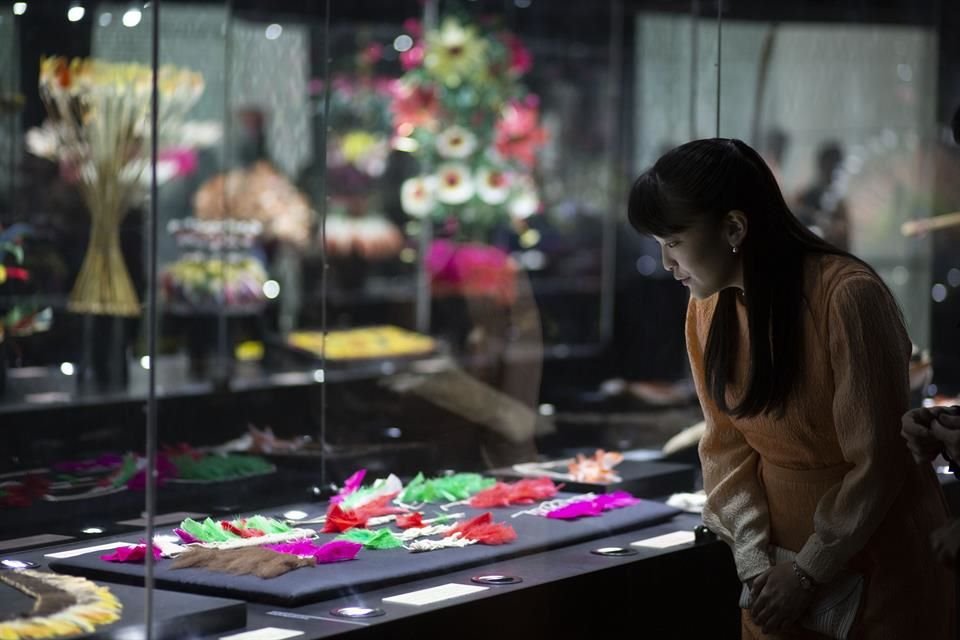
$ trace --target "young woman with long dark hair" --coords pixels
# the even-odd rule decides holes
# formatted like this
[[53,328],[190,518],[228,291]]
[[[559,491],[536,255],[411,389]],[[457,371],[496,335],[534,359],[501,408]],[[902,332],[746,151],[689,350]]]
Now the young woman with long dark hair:
[[[755,150],[737,139],[695,140],[669,151],[634,182],[627,212],[633,227],[661,243],[664,268],[691,290],[685,329],[689,360],[707,425],[700,449],[707,503],[703,513],[704,523],[731,546],[743,588],[743,638],[822,638],[849,628],[850,637],[875,639],[954,638],[953,578],[934,561],[927,535],[948,518],[943,496],[931,465],[915,465],[898,432],[909,398],[908,365],[911,347],[895,298],[870,266],[812,234],[791,213],[769,168]],[[835,609],[825,610],[823,603],[839,594],[848,596]]]

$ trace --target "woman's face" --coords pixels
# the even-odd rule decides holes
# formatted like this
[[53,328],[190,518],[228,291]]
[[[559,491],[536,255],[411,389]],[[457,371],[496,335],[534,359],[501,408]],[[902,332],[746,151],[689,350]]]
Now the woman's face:
[[661,246],[663,267],[671,272],[676,279],[689,288],[692,296],[698,299],[705,299],[726,288],[735,286],[742,289],[742,274],[740,266],[739,255],[732,252],[732,243],[729,234],[722,224],[698,223],[691,227],[667,237],[654,237]]

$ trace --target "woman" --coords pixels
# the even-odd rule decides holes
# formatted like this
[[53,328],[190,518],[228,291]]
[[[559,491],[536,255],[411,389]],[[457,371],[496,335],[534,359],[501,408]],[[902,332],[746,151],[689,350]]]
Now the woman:
[[872,639],[953,638],[953,580],[933,559],[927,533],[947,521],[945,503],[932,467],[915,464],[899,436],[900,416],[907,410],[909,343],[898,308],[888,289],[868,265],[811,234],[790,212],[769,168],[754,150],[739,140],[694,140],[667,153],[632,185],[628,218],[637,231],[653,236],[662,247],[663,265],[691,291],[686,326],[689,359],[707,425],[700,449],[707,500],[703,521],[732,547],[739,577],[749,588],[749,609],[743,612],[742,638],[824,638],[799,625],[801,618],[841,576],[862,575],[864,585],[850,637]]

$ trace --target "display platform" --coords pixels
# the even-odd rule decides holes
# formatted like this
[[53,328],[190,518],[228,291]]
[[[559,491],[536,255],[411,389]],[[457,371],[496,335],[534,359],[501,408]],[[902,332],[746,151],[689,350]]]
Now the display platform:
[[[162,590],[155,590],[153,596],[153,637],[157,640],[181,640],[185,638],[228,631],[247,626],[247,608],[245,603],[237,600],[193,595]],[[116,622],[98,628],[90,634],[65,636],[71,638],[90,638],[117,640],[143,637],[142,631],[145,619],[145,590],[139,587],[98,582],[99,586],[106,586],[122,605],[121,619]],[[32,599],[0,582],[0,619],[24,611],[29,611],[33,603]]]
[[[645,500],[633,506],[606,512],[602,516],[571,521],[564,521],[529,515],[510,516],[528,507],[493,508],[494,521],[512,524],[518,536],[512,543],[496,546],[477,545],[414,554],[404,549],[378,550],[363,549],[354,561],[299,569],[272,579],[263,579],[252,576],[236,576],[197,569],[171,569],[172,560],[163,559],[156,564],[155,579],[158,587],[288,606],[354,593],[419,578],[602,538],[615,533],[637,529],[668,520],[682,512],[661,503]],[[142,580],[143,565],[109,563],[100,559],[102,550],[68,558],[50,558],[50,567],[57,571],[117,582],[135,583]],[[312,517],[325,513],[326,504],[308,503],[273,509],[269,516],[292,510],[302,510]],[[103,540],[103,544],[118,539],[135,544],[143,535],[135,533]],[[449,512],[464,512],[468,519],[484,511],[458,505]],[[320,534],[319,543],[333,540],[334,534]],[[170,534],[171,529],[158,529],[157,534]],[[568,498],[573,494],[561,493],[557,498]],[[434,509],[426,509],[432,517]]]

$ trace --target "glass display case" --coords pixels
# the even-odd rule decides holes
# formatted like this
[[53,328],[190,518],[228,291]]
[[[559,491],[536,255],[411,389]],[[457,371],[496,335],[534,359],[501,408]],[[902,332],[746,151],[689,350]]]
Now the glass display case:
[[[697,527],[697,431],[702,414],[690,381],[683,330],[688,294],[662,266],[658,244],[630,229],[624,210],[631,181],[665,151],[692,138],[735,137],[753,145],[770,164],[792,209],[813,231],[871,263],[898,297],[914,346],[913,401],[946,404],[960,392],[960,262],[951,213],[960,208],[960,146],[948,133],[958,95],[960,11],[948,3],[785,3],[615,0],[584,3],[535,0],[105,2],[64,0],[0,5],[0,432],[0,562],[0,632],[119,637],[212,637],[272,626],[325,638],[364,624],[369,637],[441,632],[454,614],[491,634],[507,616],[534,637],[588,627],[598,609],[638,601],[663,633],[737,627],[738,584],[726,548]],[[31,589],[67,591],[90,606],[78,615],[29,616]],[[679,620],[680,601],[702,604],[703,620]],[[530,614],[570,610],[570,619]]]

